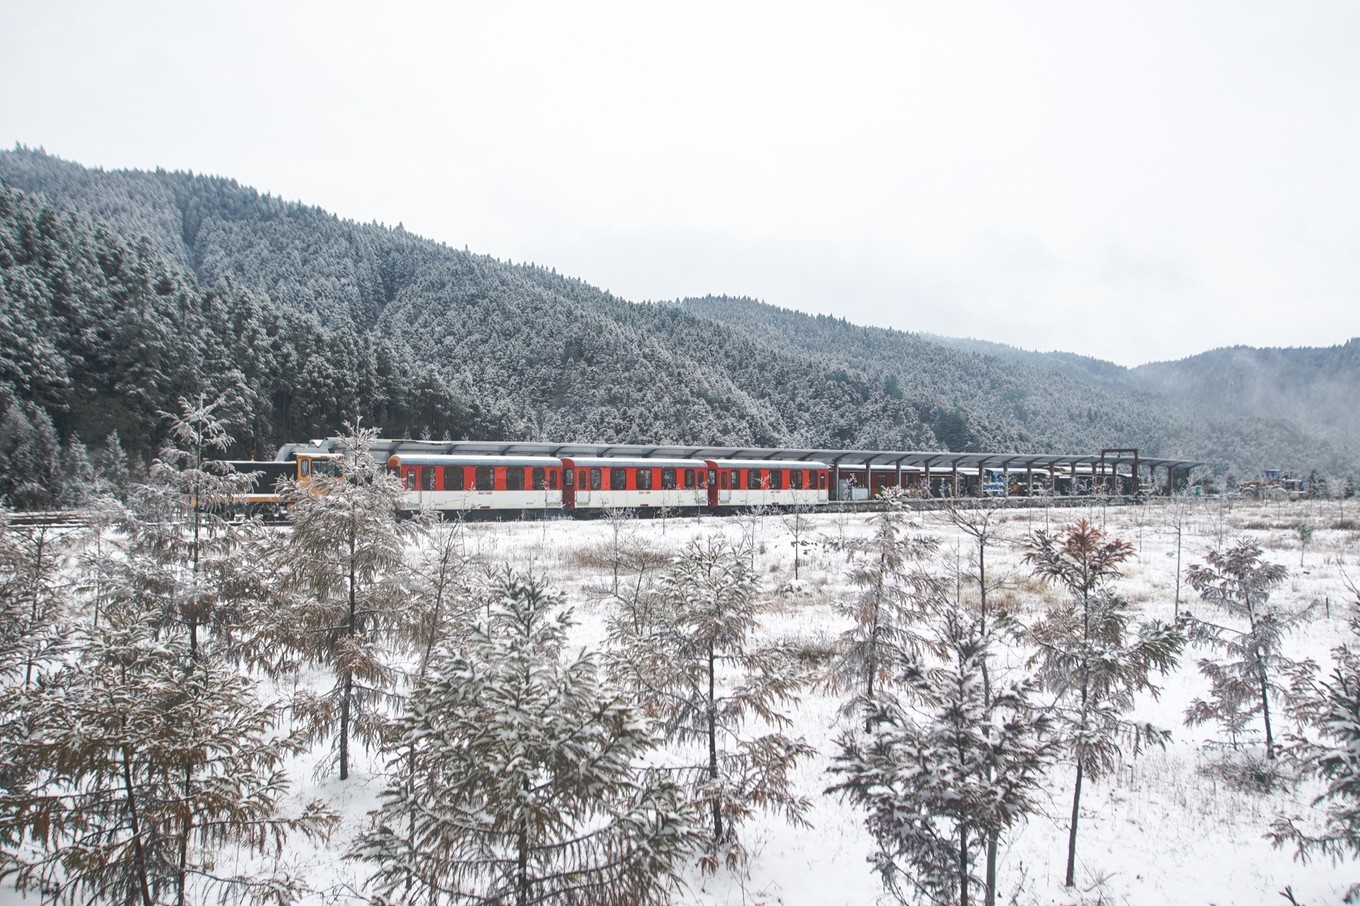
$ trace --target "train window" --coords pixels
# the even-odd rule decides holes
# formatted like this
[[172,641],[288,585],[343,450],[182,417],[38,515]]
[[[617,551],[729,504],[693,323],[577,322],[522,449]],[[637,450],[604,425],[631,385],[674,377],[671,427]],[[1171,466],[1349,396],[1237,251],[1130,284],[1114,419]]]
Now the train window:
[[709,469],[706,473],[706,483],[708,487],[713,487],[717,482],[717,474],[715,470]]
[[626,489],[626,483],[627,473],[625,468],[617,467],[612,467],[609,469],[610,475],[610,489],[617,491]]
[[535,490],[543,490],[547,488],[547,479],[545,469],[541,467],[534,467],[531,472],[532,488]]
[[299,476],[303,478],[309,477],[311,470],[311,461],[308,459],[301,459],[299,462]]
[[782,489],[782,484],[783,470],[779,469],[773,469],[769,471],[769,488],[772,490],[778,490]]
[[433,491],[435,488],[435,468],[431,466],[419,468],[421,489],[425,491]]
[[548,477],[549,489],[554,490],[558,490],[558,473],[556,469],[554,469],[548,473]]
[[662,489],[667,490],[671,490],[676,489],[676,470],[673,468],[662,468]]
[[590,469],[590,490],[600,490],[602,486],[602,469],[599,467],[594,467]]
[[761,469],[749,469],[747,472],[747,489],[752,490],[758,490],[762,488],[761,477]]
[[790,472],[790,490],[801,490],[804,485],[804,476],[805,474],[803,470],[794,470]]
[[507,490],[523,490],[525,486],[524,471],[524,467],[508,467],[505,469],[506,481],[505,485]]
[[694,469],[685,469],[683,478],[685,489],[692,489],[696,487],[696,474]]
[[406,490],[415,490],[417,486],[417,474],[419,470],[416,468],[411,468],[406,470],[405,479],[405,486]]
[[571,469],[564,469],[563,474],[563,487],[569,489],[575,487],[575,471]]
[[475,486],[478,491],[487,491],[494,490],[494,467],[488,466],[477,466],[475,472]]
[[463,467],[446,466],[443,470],[444,472],[444,490],[460,491],[465,489],[465,477]]
[[638,468],[636,471],[636,489],[650,491],[653,487],[653,474],[654,470],[651,468]]

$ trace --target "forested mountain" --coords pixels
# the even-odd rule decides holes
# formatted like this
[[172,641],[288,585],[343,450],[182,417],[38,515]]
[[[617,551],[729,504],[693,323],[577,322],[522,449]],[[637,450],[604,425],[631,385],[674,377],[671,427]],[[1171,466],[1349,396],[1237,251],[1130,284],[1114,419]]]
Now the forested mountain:
[[837,318],[807,315],[744,299],[708,298],[685,300],[686,309],[778,347],[798,349],[820,361],[858,369],[893,387],[939,395],[966,413],[972,424],[986,425],[992,449],[1039,450],[1091,450],[1128,444],[1148,455],[1201,459],[1218,473],[1235,472],[1240,479],[1254,476],[1264,465],[1280,466],[1301,474],[1348,475],[1360,459],[1360,417],[1348,402],[1360,391],[1359,341],[1328,349],[1220,350],[1177,362],[1130,368],[1068,353],[1037,353],[983,341],[950,339],[854,325]]
[[[114,435],[133,462],[152,454],[161,440],[159,412],[173,409],[180,394],[228,395],[242,454],[268,455],[281,442],[335,433],[357,417],[392,435],[638,443],[692,443],[1072,452],[1135,445],[1148,455],[1185,456],[1248,475],[1266,463],[1336,474],[1355,462],[1353,434],[1318,431],[1292,413],[1196,408],[1181,400],[1175,373],[1150,371],[1145,376],[1089,359],[1021,355],[785,311],[748,300],[712,297],[675,303],[632,303],[545,267],[497,261],[376,224],[356,224],[314,208],[260,194],[227,179],[184,173],[92,170],[20,147],[0,156],[0,496],[31,503],[60,490],[56,476],[34,473],[63,445],[79,461],[85,444],[101,452]],[[1302,360],[1288,379],[1302,381],[1310,364]]]
[[1262,416],[1292,419],[1319,432],[1345,442],[1360,442],[1360,410],[1356,403],[1360,382],[1360,339],[1352,338],[1342,345],[1323,348],[1253,348],[1240,346],[1215,350],[1173,362],[1152,363],[1133,370],[1132,375],[1144,386],[1171,394],[1184,393],[1186,388],[1195,388],[1185,398],[1199,412],[1215,412],[1234,417],[1249,418]]

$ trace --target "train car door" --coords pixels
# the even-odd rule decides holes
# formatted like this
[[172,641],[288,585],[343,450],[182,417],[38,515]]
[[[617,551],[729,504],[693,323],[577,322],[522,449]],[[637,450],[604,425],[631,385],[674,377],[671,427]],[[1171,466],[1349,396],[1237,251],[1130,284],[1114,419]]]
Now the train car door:
[[732,494],[731,469],[727,468],[722,464],[715,461],[706,461],[709,474],[708,498],[710,507],[727,506],[731,504]]
[[568,513],[573,512],[576,506],[576,470],[574,462],[570,459],[562,459],[561,465],[562,499],[563,510]]

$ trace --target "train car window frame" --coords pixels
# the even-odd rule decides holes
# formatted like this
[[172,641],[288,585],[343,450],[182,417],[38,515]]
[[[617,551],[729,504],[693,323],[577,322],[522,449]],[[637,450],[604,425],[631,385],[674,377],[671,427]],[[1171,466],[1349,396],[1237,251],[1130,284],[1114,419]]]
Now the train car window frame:
[[677,487],[676,478],[676,469],[672,468],[662,468],[661,485],[662,490],[675,490]]
[[783,479],[784,469],[771,469],[769,472],[768,486],[769,490],[777,491],[783,489]]
[[789,475],[790,481],[790,490],[802,490],[804,486],[804,481],[805,471],[801,470],[792,470]]
[[465,475],[463,467],[459,466],[443,466],[444,489],[447,491],[461,491],[465,489]]
[[697,488],[697,481],[695,469],[685,469],[683,476],[683,485],[686,490]]
[[405,470],[404,481],[404,489],[407,491],[413,491],[417,490],[419,467],[410,467]]
[[643,467],[635,469],[635,479],[636,489],[640,491],[649,491],[653,489],[654,483],[654,470],[650,467]]
[[602,489],[602,471],[601,467],[591,467],[589,479],[590,481],[590,490],[597,491]]
[[548,481],[550,490],[558,490],[558,473],[555,468],[548,471]]
[[479,491],[491,491],[495,489],[495,469],[491,466],[477,466],[475,473],[475,488]]
[[434,491],[436,483],[435,467],[431,466],[423,466],[419,468],[420,482],[421,491]]
[[753,468],[747,470],[746,490],[762,490],[761,473],[762,470]]
[[521,491],[525,489],[525,480],[524,467],[518,466],[507,466],[505,469],[505,489],[509,491]]
[[609,472],[609,483],[611,491],[621,491],[627,489],[627,470],[622,467],[610,467]]
[[547,490],[547,474],[544,468],[540,467],[532,467],[531,472],[531,485],[534,490]]

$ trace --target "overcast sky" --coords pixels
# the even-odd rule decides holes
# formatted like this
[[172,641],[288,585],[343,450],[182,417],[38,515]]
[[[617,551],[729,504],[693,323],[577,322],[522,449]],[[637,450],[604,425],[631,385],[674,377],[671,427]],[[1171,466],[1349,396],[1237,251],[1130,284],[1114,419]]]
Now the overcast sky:
[[86,2],[5,0],[0,52],[0,143],[22,143],[91,167],[179,169],[218,175],[363,222],[376,221],[503,259],[538,262],[636,301],[709,294],[741,295],[863,323],[1087,354],[1129,365],[1234,345],[1334,345],[1360,331],[1360,2],[922,3],[588,3]]

